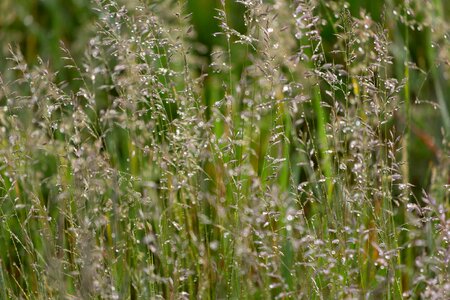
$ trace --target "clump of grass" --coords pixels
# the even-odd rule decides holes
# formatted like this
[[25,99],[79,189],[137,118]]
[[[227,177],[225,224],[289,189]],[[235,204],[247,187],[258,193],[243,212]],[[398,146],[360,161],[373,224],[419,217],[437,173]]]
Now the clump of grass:
[[[226,0],[217,10],[218,39],[207,60],[201,58],[202,46],[195,43],[195,31],[183,2],[139,3],[124,5],[112,0],[93,3],[98,19],[97,33],[90,39],[83,59],[72,57],[70,50],[61,44],[66,68],[76,74],[75,82],[61,82],[45,61],[39,59],[37,65],[28,65],[19,49],[11,48],[7,71],[2,69],[0,101],[0,221],[0,294],[2,298],[46,299],[51,298],[161,299],[228,298],[318,298],[420,298],[443,299],[449,297],[449,241],[448,130],[441,76],[446,76],[446,50],[439,51],[439,64],[417,66],[397,46],[410,40],[396,31],[395,43],[387,17],[377,22],[363,10],[351,15],[356,4],[339,1],[276,1],[271,5],[258,1],[239,1],[245,30],[233,28]],[[415,163],[410,158],[412,138],[432,139],[414,126],[414,113],[423,102],[439,107],[442,120],[441,141],[425,144],[439,151],[419,194],[410,176]],[[427,15],[436,6],[421,7],[408,3],[396,8],[399,24],[409,34],[419,26],[435,44],[434,27]],[[420,100],[427,84],[433,85],[437,102]],[[422,89],[413,88],[412,80],[420,81]],[[436,53],[432,51],[426,57],[433,62]]]

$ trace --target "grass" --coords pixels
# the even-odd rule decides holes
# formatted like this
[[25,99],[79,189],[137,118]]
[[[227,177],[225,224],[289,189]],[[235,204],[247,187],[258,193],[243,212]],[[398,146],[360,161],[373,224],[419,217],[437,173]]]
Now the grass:
[[[448,6],[442,1],[383,1],[367,3],[359,1],[212,1],[201,11],[202,1],[99,1],[69,1],[78,11],[62,22],[67,11],[56,1],[2,2],[15,13],[0,23],[0,41],[18,44],[2,51],[0,77],[0,299],[343,299],[444,299],[450,297],[448,112],[449,42]],[[51,39],[44,38],[47,29],[52,29]]]

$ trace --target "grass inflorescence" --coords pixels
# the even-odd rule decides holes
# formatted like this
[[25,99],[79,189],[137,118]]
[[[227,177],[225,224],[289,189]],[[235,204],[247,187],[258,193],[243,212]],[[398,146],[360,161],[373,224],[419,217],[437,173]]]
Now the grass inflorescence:
[[446,299],[450,297],[449,129],[449,24],[445,17],[449,6],[440,1],[384,1],[365,8],[359,1],[281,0],[221,0],[210,7],[211,16],[199,16],[198,1],[132,1],[98,0],[86,5],[87,20],[95,20],[95,27],[81,31],[88,36],[83,56],[69,41],[59,41],[59,50],[44,48],[47,58],[35,56],[37,42],[25,42],[26,55],[19,46],[10,46],[0,72],[0,299],[379,299]]

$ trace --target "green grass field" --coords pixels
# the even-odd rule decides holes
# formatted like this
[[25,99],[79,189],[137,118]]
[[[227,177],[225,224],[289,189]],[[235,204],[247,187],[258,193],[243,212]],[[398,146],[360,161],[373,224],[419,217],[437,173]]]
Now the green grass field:
[[305,0],[1,0],[0,12],[0,299],[450,299],[450,133],[450,2],[442,0],[375,1]]

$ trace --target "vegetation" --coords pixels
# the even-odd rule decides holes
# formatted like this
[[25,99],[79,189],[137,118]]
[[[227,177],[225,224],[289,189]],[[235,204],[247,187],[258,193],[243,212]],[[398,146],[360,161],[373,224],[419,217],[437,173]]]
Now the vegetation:
[[450,85],[450,4],[446,1],[237,0],[123,1],[116,0],[24,1],[2,0],[0,8],[12,14],[0,20],[1,62],[0,66],[0,299],[394,299],[450,299],[449,109]]

